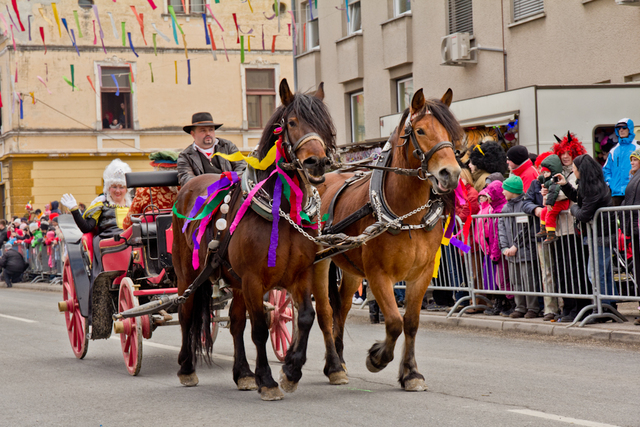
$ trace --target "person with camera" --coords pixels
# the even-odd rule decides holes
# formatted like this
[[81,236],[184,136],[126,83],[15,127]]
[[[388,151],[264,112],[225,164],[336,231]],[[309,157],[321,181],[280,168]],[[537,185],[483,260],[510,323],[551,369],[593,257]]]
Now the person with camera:
[[542,210],[540,216],[540,230],[535,237],[546,237],[545,244],[551,243],[557,240],[556,231],[557,216],[563,211],[569,208],[570,202],[561,191],[560,187],[557,183],[558,179],[555,175],[563,173],[563,165],[559,156],[553,154],[546,157],[540,164],[540,175],[537,180],[547,189],[547,194],[544,201],[545,206]]

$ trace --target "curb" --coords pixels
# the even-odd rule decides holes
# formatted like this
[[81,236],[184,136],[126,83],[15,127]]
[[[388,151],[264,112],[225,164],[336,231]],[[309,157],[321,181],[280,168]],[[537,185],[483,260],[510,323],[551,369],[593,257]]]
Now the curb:
[[63,288],[61,284],[51,284],[47,282],[39,282],[37,283],[26,282],[22,283],[14,283],[13,288],[17,289],[21,289],[37,291],[52,292],[56,292],[62,294],[62,288]]
[[[562,337],[570,337],[575,339],[592,340],[630,344],[640,344],[640,326],[637,332],[610,328],[603,328],[604,325],[577,327],[579,326],[568,327],[546,322],[510,320],[503,319],[497,320],[467,316],[446,318],[443,314],[428,314],[423,311],[420,316],[420,324],[424,326],[449,327],[459,327],[474,330],[504,331],[508,332],[512,331],[538,335]],[[355,307],[349,311],[349,317],[368,318],[368,310]],[[618,323],[614,323],[609,326],[623,325]],[[404,310],[400,309],[402,315]]]

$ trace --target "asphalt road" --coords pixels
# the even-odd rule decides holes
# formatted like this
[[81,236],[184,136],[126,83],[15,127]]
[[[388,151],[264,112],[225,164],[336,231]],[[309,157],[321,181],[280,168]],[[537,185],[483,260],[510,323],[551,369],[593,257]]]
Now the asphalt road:
[[[231,375],[233,348],[228,330],[221,330],[214,347],[214,366],[199,366],[200,384],[194,388],[181,387],[176,375],[180,335],[179,327],[157,328],[151,340],[144,342],[142,370],[137,378],[128,375],[122,359],[119,339],[91,341],[85,360],[76,360],[70,348],[62,314],[58,313],[56,303],[62,297],[53,293],[1,288],[0,296],[0,426],[120,426],[197,425],[324,426],[352,425],[357,426],[553,426],[574,425],[595,426],[640,426],[640,352],[637,346],[608,345],[506,334],[431,328],[421,328],[417,341],[418,364],[429,385],[429,392],[409,393],[401,390],[396,380],[400,345],[396,349],[396,359],[382,372],[374,374],[367,371],[364,362],[365,353],[374,341],[383,337],[383,326],[364,323],[365,317],[352,318],[348,324],[345,353],[351,381],[347,386],[330,386],[322,373],[324,350],[318,326],[314,325],[307,361],[298,390],[278,402],[262,402],[256,392],[237,391]],[[280,370],[280,365],[269,348],[271,368],[276,375]],[[247,334],[247,348],[250,360],[254,359],[254,348]]]

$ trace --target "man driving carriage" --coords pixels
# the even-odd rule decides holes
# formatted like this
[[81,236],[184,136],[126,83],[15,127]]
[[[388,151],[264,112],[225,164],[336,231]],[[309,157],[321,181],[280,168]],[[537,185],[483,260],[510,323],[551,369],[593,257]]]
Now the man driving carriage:
[[233,154],[240,150],[230,141],[215,136],[215,130],[223,125],[214,123],[211,113],[205,112],[192,114],[192,125],[183,126],[183,130],[194,138],[194,143],[181,152],[178,159],[178,174],[180,185],[184,186],[189,180],[205,173],[214,173],[218,174],[228,171],[233,171],[241,173],[246,169],[246,162],[243,160],[231,162],[219,156],[214,156],[214,153]]

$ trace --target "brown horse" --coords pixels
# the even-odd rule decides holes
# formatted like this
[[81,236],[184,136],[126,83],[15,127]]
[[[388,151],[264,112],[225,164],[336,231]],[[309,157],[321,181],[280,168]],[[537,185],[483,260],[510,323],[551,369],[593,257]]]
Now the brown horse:
[[[315,315],[311,299],[313,263],[318,246],[305,237],[283,218],[278,222],[279,237],[275,267],[268,267],[268,255],[272,223],[251,209],[247,209],[230,239],[220,272],[226,283],[232,286],[234,299],[230,308],[231,330],[235,347],[233,377],[239,389],[258,389],[263,400],[280,400],[283,395],[273,377],[267,360],[266,345],[269,333],[263,302],[263,294],[276,287],[288,290],[299,309],[298,330],[286,355],[281,384],[284,391],[293,392],[301,376],[301,368],[305,362],[308,337]],[[312,184],[322,183],[325,168],[330,162],[327,154],[335,149],[335,129],[328,111],[322,101],[324,94],[321,84],[315,95],[292,94],[284,79],[280,85],[279,92],[282,103],[266,125],[257,151],[257,158],[263,159],[279,138],[273,130],[282,126],[283,142],[287,174],[300,180],[305,202],[310,195]],[[210,326],[212,286],[208,282],[197,289],[179,309],[182,331],[182,346],[179,356],[180,369],[178,375],[183,386],[195,386],[199,382],[195,372],[197,355],[203,353],[207,358],[211,354]],[[180,234],[184,221],[174,215],[173,228],[176,232],[173,247],[173,260],[178,283],[178,292],[181,296],[189,284],[195,280],[202,268],[195,272],[192,266],[193,243],[190,238],[200,221],[192,221],[185,232]],[[212,174],[195,177],[181,189],[176,204],[179,213],[190,212],[197,197],[206,194],[206,188],[220,178]],[[257,349],[257,358],[255,376],[247,362],[243,338],[248,309],[252,330],[252,339]],[[242,197],[232,198],[228,216],[232,221],[242,202]],[[275,180],[279,178],[274,174],[263,188],[273,198]],[[274,169],[273,165],[265,171],[256,171],[256,182],[266,179]],[[212,225],[205,233],[201,247],[211,240],[216,231]],[[282,210],[288,212],[289,205],[283,197]],[[204,251],[200,251],[200,266],[204,265]],[[224,230],[220,240],[224,239],[229,230]],[[213,225],[219,217],[219,213],[209,224]],[[203,345],[201,336],[206,337]]]
[[[381,371],[393,358],[396,340],[403,331],[405,335],[404,355],[400,364],[399,381],[403,389],[414,391],[427,390],[424,378],[418,371],[415,359],[415,338],[418,328],[422,300],[433,275],[436,256],[443,234],[442,220],[436,219],[435,227],[430,230],[408,226],[419,226],[431,208],[427,208],[406,218],[403,223],[406,231],[386,232],[360,247],[333,257],[332,261],[345,272],[337,299],[331,287],[335,282],[328,283],[329,260],[316,264],[314,288],[319,325],[323,332],[327,350],[325,376],[345,368],[343,356],[343,331],[353,294],[365,276],[385,318],[386,339],[371,346],[365,363],[371,372]],[[413,97],[410,108],[404,113],[400,124],[390,139],[391,148],[388,153],[392,158],[388,165],[394,168],[421,170],[419,177],[386,172],[382,176],[382,195],[390,211],[398,216],[410,213],[431,201],[441,199],[446,212],[452,209],[452,192],[457,186],[460,169],[454,153],[454,144],[462,139],[462,130],[449,108],[452,97],[450,88],[441,100],[425,100],[421,88]],[[367,174],[341,192],[335,204],[334,224],[347,217],[369,203],[373,205],[374,216],[370,214],[345,228],[343,232],[351,236],[359,235],[379,218],[378,211],[371,199],[370,184],[377,177]],[[353,174],[335,173],[326,175],[325,185],[317,186],[322,195],[323,214],[327,209],[333,197]],[[393,284],[403,280],[407,282],[405,300],[407,308],[403,319],[400,314],[394,297]]]

